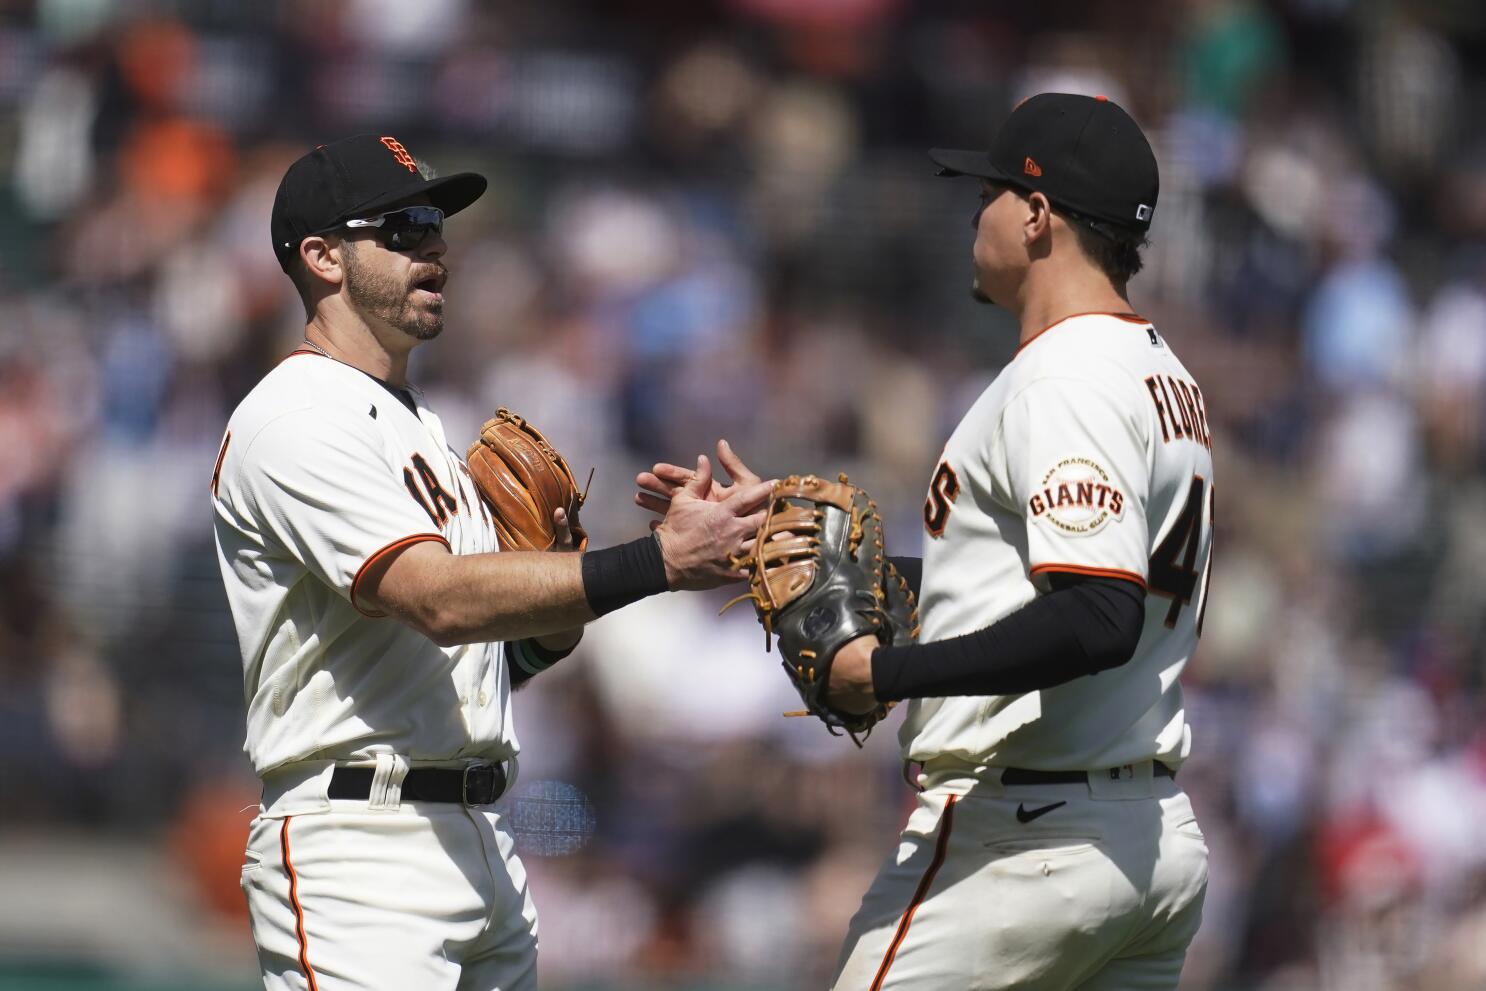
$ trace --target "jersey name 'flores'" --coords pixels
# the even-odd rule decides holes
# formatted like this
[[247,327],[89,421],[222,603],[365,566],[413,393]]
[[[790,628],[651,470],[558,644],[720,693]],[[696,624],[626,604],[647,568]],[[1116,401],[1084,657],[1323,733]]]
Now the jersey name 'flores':
[[258,773],[303,759],[364,760],[386,752],[428,762],[468,757],[505,758],[517,750],[509,713],[509,689],[499,643],[443,648],[393,618],[382,618],[357,599],[358,583],[373,562],[394,549],[427,540],[443,542],[458,555],[497,551],[496,531],[461,458],[449,448],[440,422],[412,389],[416,415],[381,383],[355,368],[314,352],[298,351],[270,372],[239,405],[230,419],[212,481],[217,550],[244,660],[244,687],[248,712],[245,750]]
[[1211,553],[1213,500],[1211,443],[1204,400],[1195,382],[1150,323],[1134,316],[1091,314],[1068,318],[1027,342],[968,412],[947,443],[924,506],[925,535],[921,609],[924,642],[947,639],[986,627],[1034,599],[1054,571],[1134,580],[1147,589],[1145,624],[1136,652],[1124,666],[1023,695],[913,700],[900,733],[905,758],[920,761],[946,755],[976,763],[1047,770],[1102,769],[1154,758],[1177,768],[1191,749],[1178,678],[1196,646],[1204,610]]

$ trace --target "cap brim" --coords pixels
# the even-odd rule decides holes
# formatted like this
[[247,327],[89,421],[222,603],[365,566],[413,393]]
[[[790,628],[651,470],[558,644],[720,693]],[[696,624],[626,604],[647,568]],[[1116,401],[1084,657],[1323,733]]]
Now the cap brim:
[[425,182],[420,179],[404,188],[359,208],[356,213],[374,213],[405,204],[420,197],[426,197],[431,205],[437,207],[448,217],[468,207],[484,193],[488,184],[485,177],[476,173],[464,172],[438,178]]
[[442,210],[446,217],[455,214],[474,203],[487,189],[487,179],[479,174],[466,172],[439,178],[429,183],[425,190],[433,205]]
[[993,165],[987,152],[982,151],[935,148],[927,152],[930,158],[939,168],[938,175],[947,177],[968,176],[1006,181],[1012,180]]

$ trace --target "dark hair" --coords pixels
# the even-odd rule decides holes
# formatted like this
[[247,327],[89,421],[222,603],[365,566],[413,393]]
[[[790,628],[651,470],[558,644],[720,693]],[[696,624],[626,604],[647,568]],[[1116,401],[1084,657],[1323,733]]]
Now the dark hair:
[[1141,249],[1150,242],[1141,232],[1104,223],[1092,222],[1078,215],[1055,209],[1056,212],[1062,213],[1074,232],[1080,248],[1086,257],[1096,264],[1114,285],[1122,287],[1143,268]]
[[[1050,203],[1054,213],[1062,217],[1074,232],[1081,251],[1116,287],[1122,287],[1144,267],[1141,251],[1149,242],[1145,235],[1132,229],[1097,220]],[[1028,190],[1011,183],[988,180],[993,186],[1012,190],[1025,200],[1030,195]]]

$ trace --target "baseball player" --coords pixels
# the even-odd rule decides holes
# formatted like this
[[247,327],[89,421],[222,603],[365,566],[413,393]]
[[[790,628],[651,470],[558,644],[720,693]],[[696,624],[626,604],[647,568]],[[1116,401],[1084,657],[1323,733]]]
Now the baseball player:
[[[440,333],[447,270],[442,221],[480,197],[487,181],[469,172],[435,179],[394,137],[361,136],[318,147],[290,166],[277,192],[271,224],[275,253],[306,305],[305,343],[257,384],[231,416],[211,481],[219,559],[244,658],[248,754],[263,783],[262,806],[251,827],[242,879],[267,988],[528,989],[535,986],[536,914],[506,823],[489,808],[513,780],[518,746],[511,719],[510,689],[572,650],[586,621],[664,589],[710,587],[737,577],[727,560],[752,535],[768,486],[740,490],[729,504],[706,500],[711,465],[699,458],[695,486],[676,500],[652,537],[588,553],[498,552],[495,528],[467,470],[406,373],[411,351]],[[553,522],[565,547],[577,523],[557,510]]]
[[[1197,928],[1206,884],[1206,847],[1189,802],[1174,780],[1191,744],[1178,679],[1200,636],[1212,547],[1213,477],[1209,430],[1202,392],[1152,323],[1131,312],[1126,293],[1158,197],[1157,163],[1143,134],[1124,110],[1102,98],[1042,93],[1017,107],[986,152],[933,151],[943,174],[979,177],[982,189],[973,252],[976,298],[1008,308],[1019,320],[1021,347],[954,430],[932,477],[924,509],[924,556],[895,562],[918,586],[923,633],[916,645],[880,647],[875,636],[850,641],[831,662],[829,703],[862,713],[885,701],[908,700],[900,736],[904,758],[923,765],[917,807],[850,925],[834,986],[840,989],[1023,989],[1113,991],[1176,988],[1187,946]],[[661,464],[638,478],[640,504],[660,512],[689,472]],[[719,450],[735,479],[753,479],[731,451]]]

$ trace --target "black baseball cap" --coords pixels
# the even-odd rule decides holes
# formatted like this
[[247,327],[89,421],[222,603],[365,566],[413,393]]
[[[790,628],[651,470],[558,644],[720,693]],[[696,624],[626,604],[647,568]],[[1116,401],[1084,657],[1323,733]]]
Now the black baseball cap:
[[271,218],[272,245],[281,266],[287,272],[303,238],[333,229],[348,220],[372,216],[424,196],[447,217],[469,206],[484,193],[488,181],[479,174],[467,172],[425,180],[411,152],[395,137],[364,134],[321,145],[294,162],[287,170],[277,190]]
[[1159,189],[1157,164],[1148,140],[1128,113],[1107,98],[1061,93],[1044,93],[1030,97],[1017,106],[995,136],[989,151],[933,149],[928,154],[945,176],[969,175],[1009,184],[1030,192],[1041,191],[1052,204],[1084,218],[1144,233],[1150,227]]

